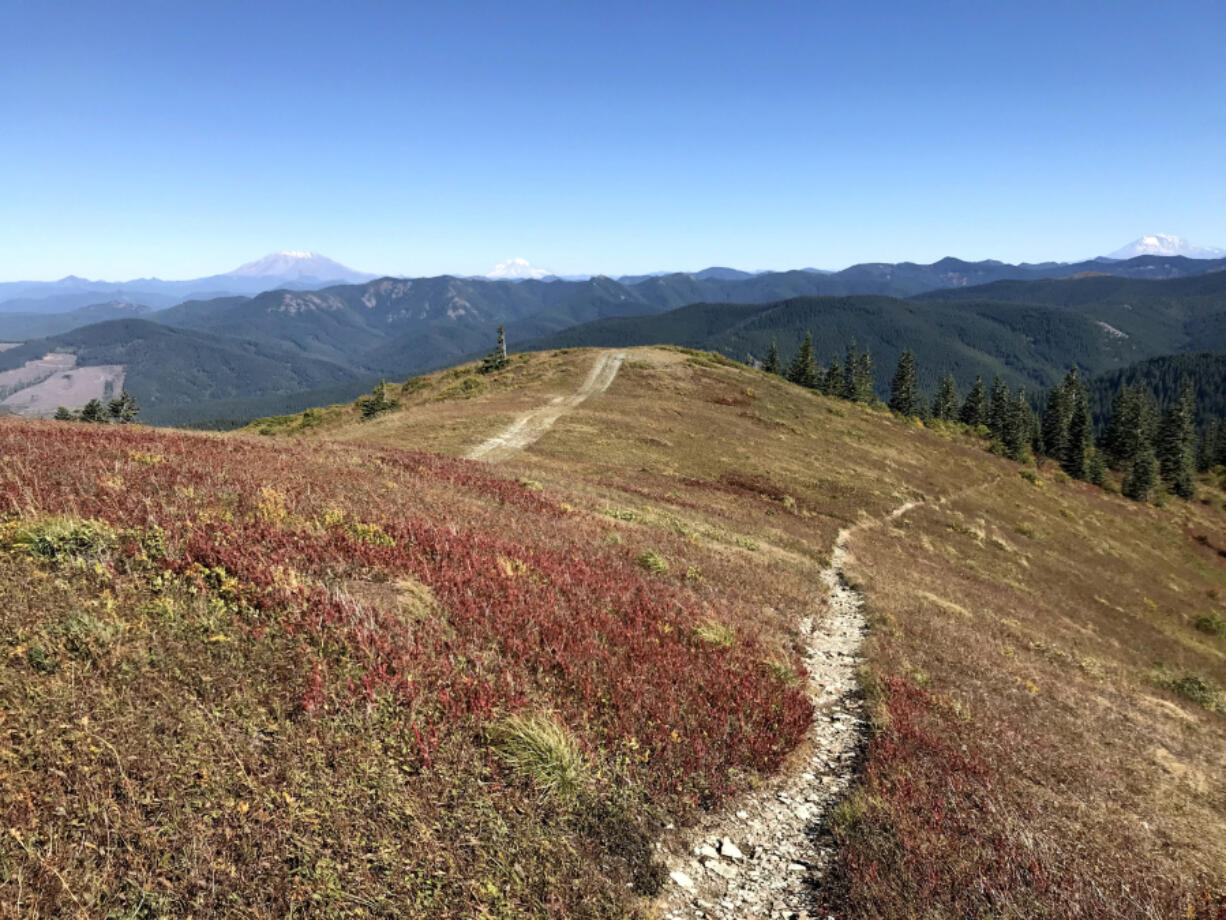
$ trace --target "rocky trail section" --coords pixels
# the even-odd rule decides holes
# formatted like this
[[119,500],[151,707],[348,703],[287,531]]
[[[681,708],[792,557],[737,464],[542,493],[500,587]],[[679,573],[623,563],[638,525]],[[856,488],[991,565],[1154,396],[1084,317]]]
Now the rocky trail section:
[[541,438],[560,417],[592,396],[604,392],[611,385],[627,356],[624,351],[601,353],[585,381],[576,392],[567,396],[554,396],[550,403],[521,415],[503,431],[468,451],[467,458],[492,461],[503,459],[529,446]]
[[856,678],[866,626],[861,593],[848,584],[844,572],[851,534],[860,528],[898,519],[918,504],[908,501],[880,520],[871,520],[840,531],[832,551],[830,563],[820,576],[827,588],[828,614],[819,622],[808,616],[799,624],[807,645],[805,661],[815,714],[808,736],[808,757],[802,769],[768,783],[735,805],[735,812],[709,816],[690,836],[690,850],[669,860],[670,878],[659,904],[661,916],[667,920],[687,920],[691,918],[797,920],[820,917],[816,896],[835,852],[826,827],[830,810],[844,796],[853,777],[855,759],[866,727]]

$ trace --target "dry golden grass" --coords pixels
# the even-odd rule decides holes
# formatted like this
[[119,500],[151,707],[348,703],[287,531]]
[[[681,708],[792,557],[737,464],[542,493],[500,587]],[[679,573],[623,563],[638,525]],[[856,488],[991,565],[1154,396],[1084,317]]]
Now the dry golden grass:
[[[1226,687],[1226,639],[1201,625],[1226,618],[1226,528],[1222,492],[1210,491],[1207,504],[1143,507],[1042,471],[1033,483],[959,430],[929,431],[885,413],[828,399],[723,360],[674,349],[633,349],[609,391],[564,413],[547,435],[495,471],[525,492],[564,506],[568,549],[633,571],[662,591],[679,591],[695,615],[686,635],[704,649],[730,655],[755,640],[765,667],[782,676],[798,665],[796,624],[822,607],[821,570],[838,530],[917,499],[922,503],[894,524],[861,528],[852,539],[851,575],[865,590],[874,626],[864,680],[877,719],[858,791],[840,811],[841,859],[831,903],[855,917],[1163,916],[1214,909],[1204,898],[1226,879],[1226,716],[1192,701],[1198,677]],[[199,673],[199,649],[185,650],[208,611],[194,613],[172,631],[158,626],[156,596],[133,596],[124,603],[141,613],[107,654],[180,661],[182,682],[166,667],[142,678],[181,720],[177,729],[138,720],[112,685],[73,685],[62,672],[31,690],[10,674],[4,706],[39,706],[56,730],[8,737],[26,761],[77,750],[98,809],[117,794],[127,855],[83,853],[62,864],[66,889],[83,890],[105,878],[133,879],[121,904],[168,903],[157,854],[183,843],[150,830],[140,794],[110,787],[108,751],[78,726],[81,712],[137,739],[150,758],[127,778],[148,784],[172,828],[193,826],[183,801],[220,809],[192,859],[216,862],[231,893],[281,880],[287,853],[311,871],[297,874],[303,912],[341,916],[454,915],[479,904],[492,915],[553,915],[582,903],[589,916],[620,916],[644,910],[625,885],[655,878],[648,863],[606,868],[605,852],[645,853],[650,824],[629,798],[579,806],[528,785],[491,793],[491,766],[470,740],[438,754],[442,779],[414,774],[410,790],[386,762],[380,712],[331,722],[296,721],[252,693],[251,674],[274,675],[289,652],[270,644],[208,647],[213,674]],[[295,449],[280,433],[351,444],[318,446],[311,462],[368,470],[336,524],[364,546],[378,547],[381,531],[370,527],[396,484],[387,460],[350,445],[413,448],[462,455],[521,414],[577,389],[596,357],[590,350],[516,356],[509,370],[482,378],[470,367],[430,375],[392,393],[401,406],[364,422],[353,405],[263,423],[240,435]],[[103,604],[104,584],[54,576],[29,558],[3,558],[6,600],[30,593],[4,620],[13,635],[69,634],[59,618]],[[332,587],[362,604],[446,631],[448,612],[424,585],[349,573]],[[513,536],[527,516],[490,498],[440,492],[421,499],[462,525],[475,521]],[[0,892],[37,874],[45,892],[61,883],[34,862],[63,852],[68,839],[42,837],[28,859],[14,841],[0,852]],[[543,787],[584,759],[560,737],[528,745]],[[382,855],[377,870],[330,863],[318,840],[351,838],[356,827],[377,836],[352,844]],[[300,512],[282,498],[275,466],[256,514],[289,526]],[[503,553],[494,565],[509,582],[534,584],[531,560]],[[303,810],[284,816],[243,784],[287,790]],[[197,710],[199,693],[222,706],[243,704],[226,730]],[[294,777],[259,780],[279,763],[308,764]],[[377,799],[400,810],[386,826],[369,811]],[[215,760],[243,767],[220,771],[201,780],[197,766]],[[215,893],[200,889],[193,902],[223,911]],[[255,835],[252,815],[285,836]],[[420,873],[409,878],[383,872],[392,864]],[[21,809],[22,795],[10,791],[5,808]]]

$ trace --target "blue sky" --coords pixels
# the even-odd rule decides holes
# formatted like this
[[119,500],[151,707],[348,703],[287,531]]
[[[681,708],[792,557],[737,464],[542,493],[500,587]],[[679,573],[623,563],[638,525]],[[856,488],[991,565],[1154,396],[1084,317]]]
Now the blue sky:
[[945,255],[1011,260],[1077,259],[1110,251],[1147,232],[1175,233],[1202,245],[1226,246],[1226,6],[1221,2],[722,3],[549,3],[79,2],[0,0],[0,278],[196,276],[223,271],[275,249],[315,249],[359,269],[402,274],[478,273],[513,255],[560,272],[631,272],[725,264],[744,268],[841,267],[858,261],[933,260]]

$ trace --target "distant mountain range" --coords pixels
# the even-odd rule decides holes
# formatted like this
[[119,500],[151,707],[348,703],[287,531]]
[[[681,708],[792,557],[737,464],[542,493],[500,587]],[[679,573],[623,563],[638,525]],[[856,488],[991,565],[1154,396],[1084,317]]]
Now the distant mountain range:
[[[885,361],[908,345],[957,375],[1000,373],[1014,383],[1041,385],[1062,366],[1075,361],[1093,373],[1193,347],[1226,347],[1225,260],[1149,255],[1123,260],[1011,265],[1003,262],[865,263],[836,272],[796,271],[750,273],[720,266],[693,273],[589,279],[384,278],[318,287],[312,274],[350,271],[313,253],[280,253],[204,281],[259,285],[293,275],[276,289],[188,299],[176,305],[111,297],[58,310],[0,308],[0,342],[26,342],[2,353],[10,387],[46,370],[39,362],[47,353],[74,353],[77,367],[103,365],[148,408],[147,420],[168,422],[205,418],[224,400],[229,413],[269,414],[278,408],[258,400],[297,405],[301,392],[322,386],[339,395],[383,377],[402,379],[488,350],[498,325],[506,325],[511,345],[673,343],[716,349],[739,359],[763,356],[772,337],[784,348],[810,327],[828,350],[839,351],[854,337]],[[80,280],[65,279],[57,298],[87,298],[91,291],[72,289]]]
[[373,274],[356,271],[316,253],[297,251],[283,251],[240,266],[231,272],[189,280],[169,281],[156,278],[144,278],[121,282],[90,280],[71,275],[52,282],[30,281],[0,282],[0,314],[13,312],[40,313],[62,312],[106,301],[121,300],[139,303],[155,308],[167,307],[191,298],[249,295],[276,288],[313,289],[337,283],[358,283],[377,277]]

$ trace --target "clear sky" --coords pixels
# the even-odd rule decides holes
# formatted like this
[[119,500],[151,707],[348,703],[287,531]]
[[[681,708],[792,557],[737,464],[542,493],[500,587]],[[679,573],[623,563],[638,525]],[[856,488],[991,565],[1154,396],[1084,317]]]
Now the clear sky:
[[280,249],[313,249],[359,269],[400,274],[479,273],[514,255],[561,273],[693,270],[712,264],[761,269],[941,258],[1078,259],[1110,251],[1145,233],[1168,232],[1202,245],[1226,246],[1226,1],[1200,2],[795,2],[359,2],[0,0],[0,278],[205,276]]

